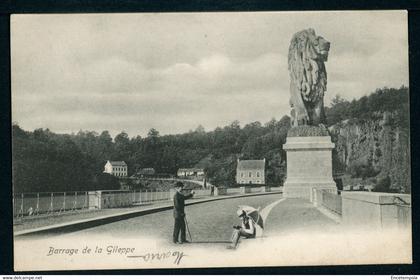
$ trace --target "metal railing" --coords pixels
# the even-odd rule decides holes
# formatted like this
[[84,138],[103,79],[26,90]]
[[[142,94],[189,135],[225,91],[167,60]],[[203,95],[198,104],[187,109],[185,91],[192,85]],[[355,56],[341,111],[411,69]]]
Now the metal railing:
[[[128,207],[134,205],[138,205],[168,201],[172,199],[173,192],[166,190],[162,191],[154,190],[141,190],[123,191],[119,190],[115,191],[103,191],[71,192],[55,192],[23,193],[13,195],[13,217],[20,218],[32,216],[58,214],[66,212],[91,209],[97,209],[119,207]],[[205,189],[196,189],[194,197],[199,198],[211,195],[211,188]],[[241,194],[241,188],[228,188],[226,193],[230,195]],[[261,187],[252,189],[252,192],[261,192],[264,190]],[[272,191],[278,191],[274,187]]]
[[132,191],[132,203],[135,204],[143,204],[152,202],[163,201],[167,201],[171,199],[170,195],[170,191],[155,191],[151,190],[139,191],[134,191],[136,190]]
[[47,193],[41,192],[39,193],[27,193],[17,194],[13,196],[13,213],[14,217],[32,216],[35,215],[57,213],[68,211],[74,211],[88,208],[88,192],[55,192]]

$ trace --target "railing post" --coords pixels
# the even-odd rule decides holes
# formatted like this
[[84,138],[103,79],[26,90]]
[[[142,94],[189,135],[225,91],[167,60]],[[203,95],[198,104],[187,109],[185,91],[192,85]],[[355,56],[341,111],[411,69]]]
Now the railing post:
[[62,209],[63,207],[63,212],[65,212],[66,208],[65,210],[66,205],[65,200],[66,202],[66,192],[63,192],[63,204]]
[[24,213],[24,195],[22,192],[21,197],[21,210],[20,211],[23,219]]
[[53,193],[51,193],[50,198],[50,207],[48,211],[49,213],[53,213]]
[[76,211],[77,207],[77,191],[75,191],[73,204],[73,208],[72,211]]
[[86,209],[88,209],[88,193],[86,190],[85,195],[84,203],[83,207]]
[[40,203],[39,199],[40,201],[39,193],[37,193],[37,200],[35,212],[34,214],[37,215],[39,214],[39,201]]

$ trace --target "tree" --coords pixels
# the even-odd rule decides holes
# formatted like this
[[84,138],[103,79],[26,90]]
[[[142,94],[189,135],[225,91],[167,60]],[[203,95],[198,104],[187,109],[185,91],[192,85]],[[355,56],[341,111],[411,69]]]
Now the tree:
[[333,107],[347,102],[347,100],[342,97],[341,96],[340,94],[336,94],[331,101],[330,106],[331,107]]
[[117,146],[125,147],[128,146],[129,142],[128,134],[127,133],[123,131],[114,138],[114,141]]
[[152,128],[151,128],[148,133],[148,138],[155,138],[159,137],[159,133],[156,129]]
[[204,128],[201,124],[199,125],[198,126],[195,130],[195,132],[201,134],[205,133],[205,129]]
[[[90,190],[95,186],[99,187],[93,179],[101,174],[106,160],[124,160],[129,166],[130,175],[140,168],[153,167],[158,172],[175,174],[178,168],[199,166],[206,169],[209,179],[223,186],[235,186],[236,158],[259,159],[266,158],[267,183],[275,185],[281,184],[286,172],[285,152],[282,148],[290,126],[290,117],[284,116],[278,121],[272,119],[263,125],[259,122],[253,122],[241,127],[239,121],[235,121],[221,128],[206,132],[200,124],[194,132],[173,135],[162,135],[152,127],[145,138],[138,136],[130,139],[125,131],[115,136],[114,141],[107,130],[99,134],[93,131],[80,131],[76,134],[56,134],[46,129],[37,129],[31,132],[23,130],[17,123],[12,125],[13,186],[15,192],[42,191],[61,191]],[[333,98],[330,105],[326,110],[329,125],[334,125],[346,119],[360,121],[361,112],[366,113],[362,116],[368,119],[377,116],[381,117],[384,111],[392,112],[392,122],[388,123],[398,136],[399,143],[407,149],[392,158],[403,168],[409,153],[409,117],[408,88],[402,87],[398,89],[386,88],[379,89],[370,95],[350,102],[338,95]],[[333,153],[334,172],[343,170],[357,177],[368,178],[377,176],[380,169],[376,163],[372,167],[372,162],[353,164],[347,167],[344,162],[340,167],[340,159],[337,154]],[[389,174],[394,185],[405,186],[405,190],[409,189],[409,173],[400,171],[397,179],[394,171]],[[373,148],[372,153],[376,158],[385,156],[386,149]]]
[[116,190],[120,189],[120,184],[118,178],[110,174],[106,173],[101,173],[103,174],[98,175],[96,179],[95,189],[104,190]]

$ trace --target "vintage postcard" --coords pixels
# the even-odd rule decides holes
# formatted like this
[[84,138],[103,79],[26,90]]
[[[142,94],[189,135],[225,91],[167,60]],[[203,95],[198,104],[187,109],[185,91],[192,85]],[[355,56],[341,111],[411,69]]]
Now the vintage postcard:
[[407,11],[319,11],[313,12],[156,13],[96,14],[16,14],[11,17],[12,120],[14,263],[16,271],[182,268],[380,264],[412,264],[408,46]]

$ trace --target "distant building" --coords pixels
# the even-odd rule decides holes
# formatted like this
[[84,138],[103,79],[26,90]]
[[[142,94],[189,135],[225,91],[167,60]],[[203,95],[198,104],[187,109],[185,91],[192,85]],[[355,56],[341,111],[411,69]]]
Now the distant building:
[[265,185],[265,159],[261,160],[238,160],[237,165],[236,176],[236,180],[237,184],[244,185],[248,184]]
[[104,167],[104,173],[108,173],[117,177],[126,177],[128,173],[128,169],[127,164],[123,161],[110,161],[108,160]]
[[204,170],[205,169],[195,168],[180,168],[179,170],[178,168],[177,175],[179,177],[201,177],[205,175]]
[[141,170],[137,172],[137,176],[142,178],[147,177],[153,177],[157,174],[156,173],[154,168],[141,168],[143,169],[139,169]]

